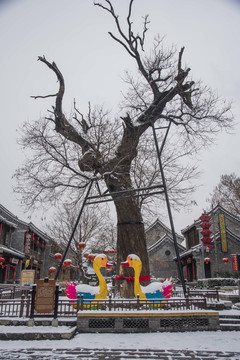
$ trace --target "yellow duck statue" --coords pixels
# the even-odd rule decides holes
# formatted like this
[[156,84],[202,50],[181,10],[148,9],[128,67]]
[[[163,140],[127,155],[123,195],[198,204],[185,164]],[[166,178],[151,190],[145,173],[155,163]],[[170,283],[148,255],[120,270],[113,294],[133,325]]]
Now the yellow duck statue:
[[121,266],[131,267],[133,268],[135,273],[134,284],[134,293],[136,298],[138,294],[140,299],[167,299],[171,297],[172,293],[173,284],[170,278],[170,280],[166,280],[162,282],[153,282],[146,286],[142,286],[141,287],[139,278],[141,273],[142,267],[142,263],[140,259],[137,255],[133,254],[129,254],[125,262],[121,262]]

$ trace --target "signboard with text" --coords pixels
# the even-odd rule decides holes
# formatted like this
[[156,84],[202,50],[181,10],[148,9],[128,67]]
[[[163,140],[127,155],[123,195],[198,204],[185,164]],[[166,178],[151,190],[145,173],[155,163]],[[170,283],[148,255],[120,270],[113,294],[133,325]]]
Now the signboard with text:
[[42,280],[38,280],[37,283],[36,295],[35,306],[35,311],[38,313],[49,313],[53,312],[54,308],[55,294],[55,280],[53,280],[49,279],[48,281]]
[[232,263],[233,271],[240,271],[240,254],[236,255],[238,254],[233,254],[232,257]]
[[223,214],[219,214],[219,222],[220,232],[221,242],[222,252],[227,252],[228,250],[227,243],[227,239],[225,225],[225,221],[224,216]]
[[35,279],[35,270],[22,270],[21,275],[20,286],[23,286],[25,284],[34,283]]

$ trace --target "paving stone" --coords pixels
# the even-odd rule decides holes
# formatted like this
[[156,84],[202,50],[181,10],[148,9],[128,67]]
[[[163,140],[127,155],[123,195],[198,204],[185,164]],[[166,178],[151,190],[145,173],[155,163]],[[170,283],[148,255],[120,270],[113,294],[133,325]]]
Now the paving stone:
[[106,350],[100,349],[93,349],[78,348],[70,350],[66,349],[31,349],[27,350],[25,349],[21,350],[5,351],[5,350],[1,352],[1,358],[5,360],[78,360],[126,360],[145,359],[152,360],[150,359],[167,360],[224,360],[222,359],[240,360],[240,353],[232,352],[206,351],[176,350],[155,350],[149,349],[143,350],[121,349],[110,349]]

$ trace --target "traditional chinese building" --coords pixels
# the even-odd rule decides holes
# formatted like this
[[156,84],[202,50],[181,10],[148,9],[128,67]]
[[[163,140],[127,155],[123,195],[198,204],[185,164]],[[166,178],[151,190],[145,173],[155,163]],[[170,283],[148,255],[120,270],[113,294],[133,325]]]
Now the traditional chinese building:
[[[176,262],[175,264],[174,258],[176,257],[176,253],[173,239],[171,230],[166,226],[158,219],[146,230],[147,249],[149,257],[150,269],[151,277],[160,278],[168,278],[173,277],[175,279],[179,277]],[[178,247],[180,253],[186,250],[182,243],[184,241],[184,237],[180,235],[176,234],[177,241]]]
[[30,269],[35,271],[35,278],[36,280],[47,275],[48,268],[46,266],[46,262],[49,257],[50,248],[49,246],[51,239],[34,225],[35,224],[25,222],[20,220],[4,207],[0,204],[0,254],[1,258],[0,265],[0,283],[20,283],[21,269]]
[[209,226],[210,233],[207,237],[211,238],[205,242],[203,232],[204,227],[202,218],[195,220],[194,223],[182,230],[182,233],[186,242],[186,250],[180,254],[182,269],[183,267],[183,273],[187,281],[193,281],[202,278],[219,277],[224,276],[224,277],[233,275],[232,260],[232,254],[240,254],[240,219],[232,214],[221,206],[218,205],[210,211],[205,214],[209,216]]

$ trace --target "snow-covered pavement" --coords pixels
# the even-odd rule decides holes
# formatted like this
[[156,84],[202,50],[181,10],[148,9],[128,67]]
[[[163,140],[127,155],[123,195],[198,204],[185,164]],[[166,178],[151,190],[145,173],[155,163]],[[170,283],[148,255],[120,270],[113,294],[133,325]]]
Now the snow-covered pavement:
[[[18,340],[0,341],[1,358],[5,360],[15,359],[28,360],[32,359],[51,360],[63,359],[68,360],[86,359],[90,360],[111,359],[154,359],[174,360],[185,359],[223,359],[240,360],[240,332],[234,331],[227,332],[219,331],[199,332],[167,333],[114,334],[77,334],[72,340],[44,340],[26,341]],[[4,331],[1,326],[0,331]]]

